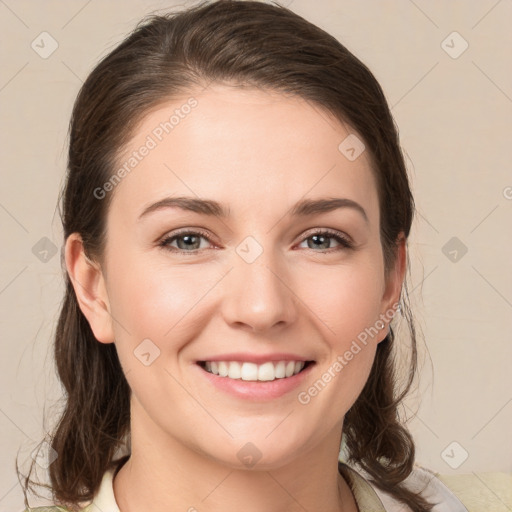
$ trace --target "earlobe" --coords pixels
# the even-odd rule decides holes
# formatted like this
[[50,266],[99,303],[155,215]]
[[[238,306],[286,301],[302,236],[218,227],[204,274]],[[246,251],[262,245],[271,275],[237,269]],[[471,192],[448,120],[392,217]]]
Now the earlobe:
[[73,233],[67,238],[65,248],[65,259],[67,271],[75,292],[80,309],[88,321],[96,339],[103,343],[112,343],[114,339],[113,325],[104,277],[99,264],[91,261],[85,253],[82,239],[78,233]]

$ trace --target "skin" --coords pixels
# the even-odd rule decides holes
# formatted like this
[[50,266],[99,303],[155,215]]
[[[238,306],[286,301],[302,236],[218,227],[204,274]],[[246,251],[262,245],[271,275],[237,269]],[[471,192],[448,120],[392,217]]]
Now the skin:
[[[310,387],[351,345],[352,341],[398,301],[405,271],[405,244],[401,241],[395,265],[386,276],[379,233],[379,207],[376,183],[367,151],[351,162],[337,148],[352,130],[310,103],[273,92],[215,84],[193,94],[199,104],[115,188],[107,219],[107,242],[100,262],[86,259],[79,234],[70,235],[66,244],[66,263],[81,308],[99,343],[114,343],[131,389],[131,457],[114,479],[114,494],[122,512],[142,511],[150,502],[152,511],[188,510],[269,512],[315,510],[353,512],[357,510],[350,488],[336,470],[344,416],[360,393],[368,377],[377,345],[388,332],[387,323],[307,405],[300,404],[296,395]],[[195,361],[234,351],[249,353],[291,352],[316,361],[305,381],[295,390],[271,401],[244,400],[221,392],[202,376]],[[138,218],[147,206],[169,196],[188,196],[213,199],[230,208],[231,217],[221,219],[173,208],[163,208]],[[344,208],[295,219],[287,213],[301,198],[349,198],[364,207],[368,221],[354,208]],[[185,96],[158,107],[143,119],[120,161],[142,145],[153,129],[189,98]],[[192,253],[179,238],[169,243],[175,252],[157,243],[180,228],[204,229],[212,240],[200,239],[199,252]],[[248,235],[254,238],[264,250],[253,263],[246,262],[235,250]],[[160,355],[147,367],[133,353],[143,339],[149,339],[160,349]],[[332,238],[315,243],[311,236],[326,228],[341,231],[353,241],[355,248],[347,249]],[[262,455],[252,468],[245,467],[236,454],[250,441]]]

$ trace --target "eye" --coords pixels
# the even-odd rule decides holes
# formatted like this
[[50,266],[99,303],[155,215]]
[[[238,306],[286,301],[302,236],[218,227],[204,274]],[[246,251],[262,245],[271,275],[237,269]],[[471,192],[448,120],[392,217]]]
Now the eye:
[[[205,247],[201,247],[201,239],[211,242],[210,237],[205,232],[199,231],[182,231],[163,238],[159,243],[160,246],[169,250],[184,253],[188,252],[190,253],[194,253],[204,248]],[[176,240],[177,246],[172,245]]]
[[[184,230],[164,237],[157,245],[173,252],[194,254],[206,248],[200,242],[204,240],[211,244],[212,240],[206,232],[200,231]],[[322,230],[314,232],[304,239],[302,243],[308,242],[308,249],[324,249],[323,253],[353,248],[353,243],[347,236],[340,232],[332,230]],[[338,245],[338,247],[331,247],[333,239]]]
[[[309,250],[317,248],[324,249],[332,249],[335,251],[353,248],[353,243],[347,236],[340,232],[332,230],[323,230],[312,233],[304,239],[302,243],[307,242]],[[330,247],[333,239],[340,245],[337,247]],[[312,242],[308,242],[310,239]]]

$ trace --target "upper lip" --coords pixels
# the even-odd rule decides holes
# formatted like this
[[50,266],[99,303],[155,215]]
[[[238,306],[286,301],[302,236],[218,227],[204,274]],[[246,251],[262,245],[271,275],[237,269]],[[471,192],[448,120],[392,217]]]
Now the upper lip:
[[225,354],[205,357],[197,362],[212,361],[230,361],[251,362],[257,364],[262,364],[270,361],[274,362],[283,361],[311,361],[313,360],[296,354],[286,353],[253,354],[247,353],[231,353]]

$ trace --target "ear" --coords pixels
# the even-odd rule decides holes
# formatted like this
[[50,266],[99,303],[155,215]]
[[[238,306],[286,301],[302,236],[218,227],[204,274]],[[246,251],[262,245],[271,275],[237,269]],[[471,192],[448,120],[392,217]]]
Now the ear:
[[389,332],[389,325],[394,315],[397,311],[406,270],[407,263],[406,240],[404,233],[400,232],[397,240],[396,255],[394,265],[388,272],[386,277],[386,281],[381,303],[381,312],[380,319],[385,325],[379,334],[379,342],[384,340]]
[[65,260],[67,271],[74,289],[79,307],[89,323],[95,337],[100,343],[114,343],[114,334],[109,302],[104,277],[99,264],[91,261],[85,253],[82,238],[78,233],[74,233],[67,237],[65,248]]

